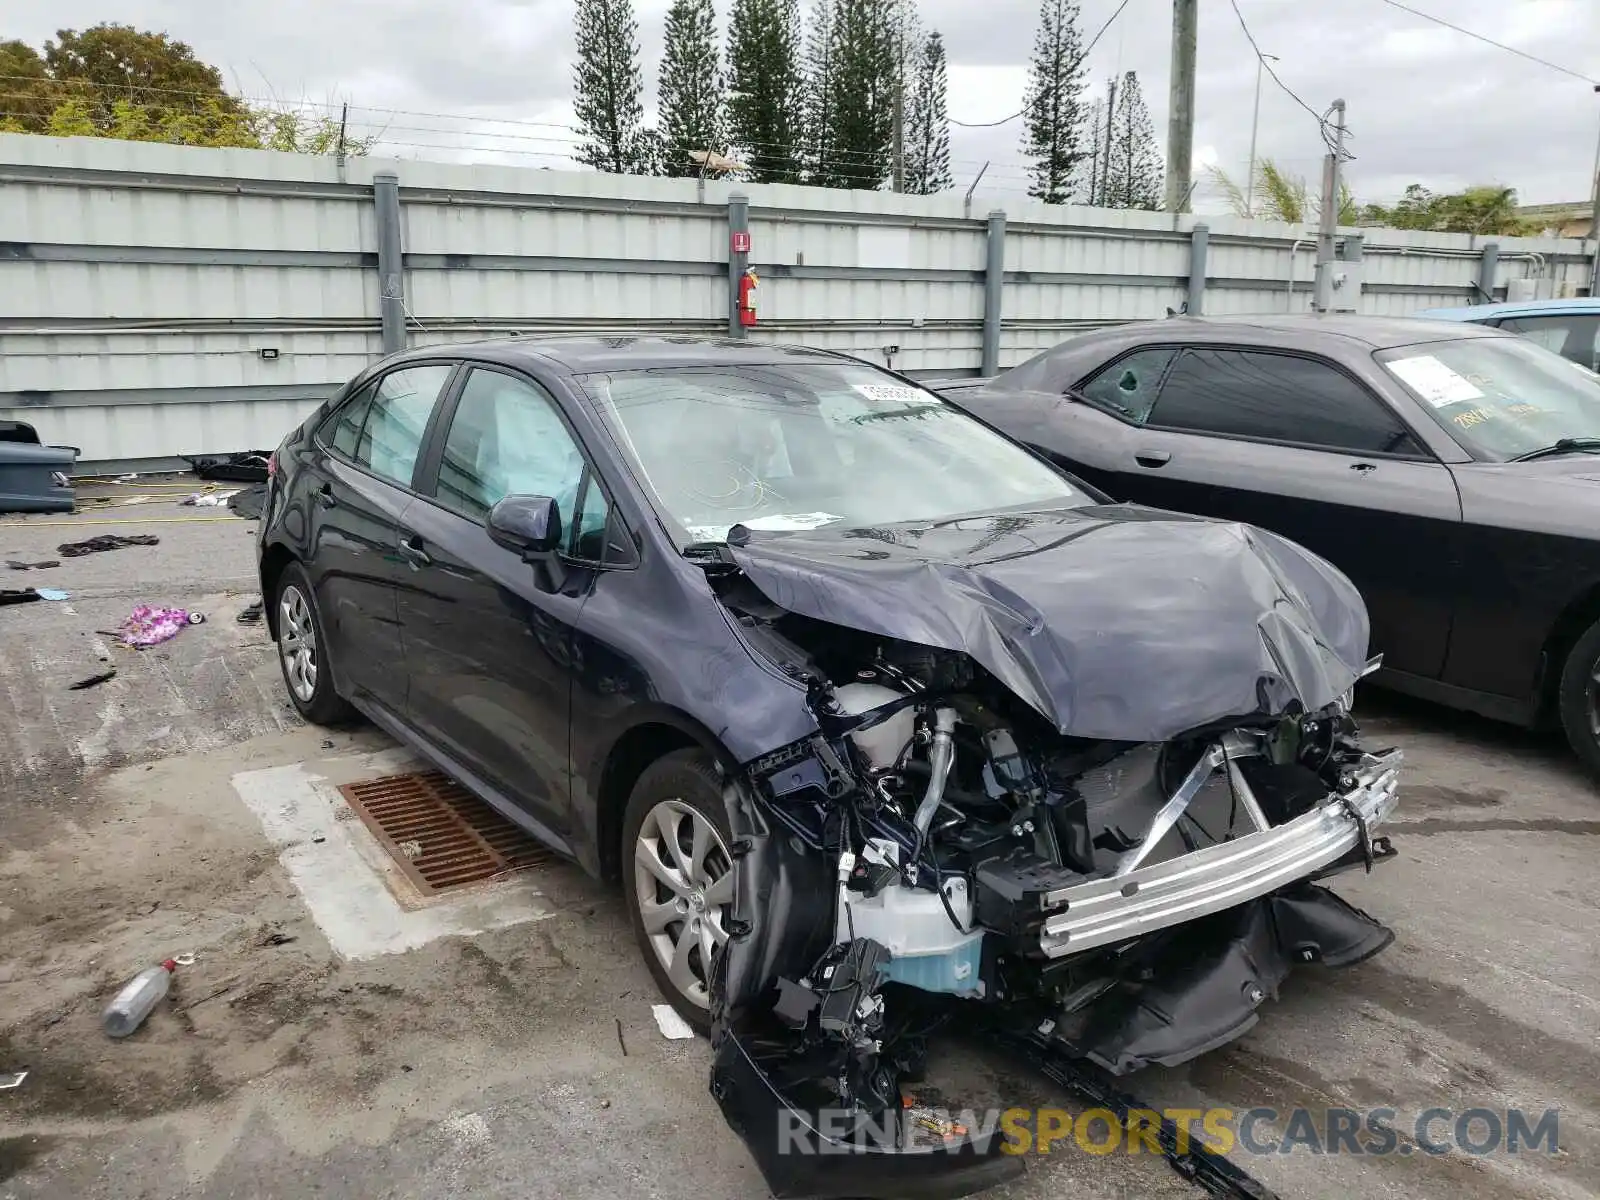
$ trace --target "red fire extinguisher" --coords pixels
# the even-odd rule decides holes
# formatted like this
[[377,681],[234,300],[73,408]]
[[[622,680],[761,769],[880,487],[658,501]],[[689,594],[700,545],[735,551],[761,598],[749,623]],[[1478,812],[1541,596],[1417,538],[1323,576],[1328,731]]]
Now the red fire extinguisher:
[[757,323],[757,308],[755,294],[759,281],[754,268],[747,268],[740,280],[738,294],[738,316],[741,327],[754,327]]

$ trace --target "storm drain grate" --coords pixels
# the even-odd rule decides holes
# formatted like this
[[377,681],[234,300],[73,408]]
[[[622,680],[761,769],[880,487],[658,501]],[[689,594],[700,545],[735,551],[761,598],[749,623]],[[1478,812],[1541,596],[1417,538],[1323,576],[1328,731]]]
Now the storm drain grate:
[[464,788],[440,773],[432,771],[391,776],[340,786],[339,791],[411,881],[424,893],[438,893],[551,863],[556,856]]

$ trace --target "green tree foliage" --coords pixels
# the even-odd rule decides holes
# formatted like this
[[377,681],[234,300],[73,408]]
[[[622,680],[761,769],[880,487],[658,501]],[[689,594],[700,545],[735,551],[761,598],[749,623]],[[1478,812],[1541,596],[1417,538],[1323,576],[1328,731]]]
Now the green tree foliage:
[[[121,25],[104,24],[84,31],[61,30],[42,55],[21,41],[0,42],[0,71],[6,103],[0,107],[0,132],[99,137],[199,146],[260,148],[310,154],[335,154],[341,149],[341,124],[332,117],[292,106],[253,106],[225,92],[220,71],[196,58],[190,47],[163,34],[143,32]],[[346,155],[366,154],[377,137],[343,137],[342,148]]]
[[[1244,216],[1248,213],[1254,218],[1291,224],[1311,224],[1320,220],[1321,198],[1312,193],[1305,178],[1288,173],[1269,158],[1258,162],[1253,203],[1247,202],[1247,190],[1218,167],[1209,167],[1209,173],[1235,215]],[[1361,211],[1347,183],[1341,183],[1338,224],[1352,226],[1358,223]]]
[[820,186],[832,186],[831,170],[834,163],[835,119],[834,109],[836,64],[835,17],[833,0],[815,0],[806,32],[803,74],[805,125],[804,167],[806,182]]
[[1063,203],[1069,200],[1083,160],[1091,151],[1084,143],[1082,93],[1083,87],[1083,50],[1078,24],[1079,8],[1075,0],[1042,0],[1024,99],[1023,153],[1030,161],[1028,194],[1047,203]]
[[659,85],[659,128],[663,157],[658,169],[668,176],[694,176],[703,169],[690,158],[690,151],[725,151],[723,92],[713,0],[673,0],[666,17],[665,42]]
[[1144,101],[1136,72],[1128,71],[1123,77],[1117,91],[1115,112],[1112,121],[1100,204],[1108,208],[1158,210],[1163,199],[1163,164],[1156,144],[1153,125]]
[[1437,194],[1419,184],[1412,184],[1393,208],[1371,203],[1364,206],[1359,213],[1360,224],[1394,228],[1512,236],[1538,234],[1539,224],[1518,216],[1515,189],[1494,185],[1477,185],[1455,194]]
[[822,163],[822,181],[825,186],[865,189],[879,189],[888,175],[895,101],[900,86],[892,8],[880,0],[836,0],[833,13],[833,68],[831,81],[832,161]]
[[905,192],[913,194],[933,194],[953,187],[949,150],[949,122],[947,110],[947,59],[941,35],[935,30],[923,40],[915,56],[914,69],[908,72],[909,81],[904,132],[905,152]]
[[620,174],[646,174],[651,156],[649,140],[643,129],[642,88],[636,23],[632,0],[576,0],[575,33],[577,60],[574,69],[575,94],[574,109],[583,139],[575,156],[578,161],[595,169]]
[[801,21],[798,0],[734,0],[728,38],[729,97],[727,103],[728,124],[734,143],[741,149],[753,182],[796,183],[803,179],[805,83],[801,67]]

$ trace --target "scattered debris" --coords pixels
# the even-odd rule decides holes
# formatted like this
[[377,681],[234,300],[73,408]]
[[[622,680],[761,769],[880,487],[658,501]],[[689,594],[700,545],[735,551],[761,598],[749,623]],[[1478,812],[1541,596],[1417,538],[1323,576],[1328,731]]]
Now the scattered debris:
[[0,589],[0,605],[7,605],[25,603],[37,601],[43,598],[33,589]]
[[671,1006],[664,1004],[652,1004],[652,1011],[659,1029],[663,1036],[671,1040],[681,1040],[692,1039],[695,1035],[693,1030],[681,1016]]
[[410,840],[399,843],[398,847],[403,856],[409,860],[413,860],[421,855],[422,851],[422,845],[420,841],[414,840]]
[[169,640],[187,625],[203,623],[204,614],[176,608],[159,608],[146,605],[134,607],[129,617],[115,633],[125,645],[143,649]]
[[104,1012],[102,1022],[106,1033],[113,1038],[123,1038],[135,1032],[155,1006],[168,993],[171,975],[180,964],[176,958],[170,958],[158,965],[147,968],[132,979],[118,992]]
[[182,456],[199,478],[208,481],[252,482],[266,482],[269,451],[257,450],[223,455],[201,456]]
[[[265,935],[257,944],[262,947],[271,947],[280,946],[292,943],[297,940],[295,936],[286,934],[280,931],[274,931]],[[326,839],[313,839],[321,842]]]
[[266,484],[262,483],[233,493],[227,502],[227,507],[236,515],[247,520],[259,519],[265,506],[266,494]]
[[0,1090],[10,1090],[19,1087],[27,1077],[30,1072],[26,1069],[0,1076]]
[[63,544],[57,547],[59,553],[64,557],[75,557],[132,546],[151,546],[159,544],[159,538],[154,535],[137,535],[103,535],[80,542]]
[[197,492],[184,497],[179,503],[184,506],[212,507],[225,505],[237,493],[233,492],[216,493]]
[[49,601],[64,601],[70,598],[70,593],[66,590],[50,588],[37,588],[33,589],[40,598]]
[[49,569],[59,567],[59,560],[49,560],[34,562],[25,562],[14,560],[6,560],[7,568],[20,571]]
[[262,620],[264,613],[264,605],[262,600],[258,598],[242,610],[236,617],[236,621],[241,624],[253,625],[258,623]]
[[323,739],[321,746],[322,749],[331,749],[335,748],[335,742],[331,739]]
[[622,1024],[620,1018],[615,1019],[617,1038],[623,1056],[628,1056],[628,1052],[624,1038]]
[[116,677],[117,671],[114,667],[104,672],[78,681],[70,685],[68,690],[84,690],[98,686]]

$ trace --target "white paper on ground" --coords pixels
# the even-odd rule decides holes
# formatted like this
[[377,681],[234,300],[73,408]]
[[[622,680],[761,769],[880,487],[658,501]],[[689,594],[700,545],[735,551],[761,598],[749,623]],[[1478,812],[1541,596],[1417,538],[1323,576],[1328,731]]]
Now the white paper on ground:
[[664,1004],[652,1005],[652,1011],[659,1029],[663,1036],[672,1040],[692,1039],[695,1035],[693,1030],[671,1006]]
[[1386,365],[1429,403],[1436,408],[1483,398],[1484,393],[1469,380],[1430,354],[1391,360]]

